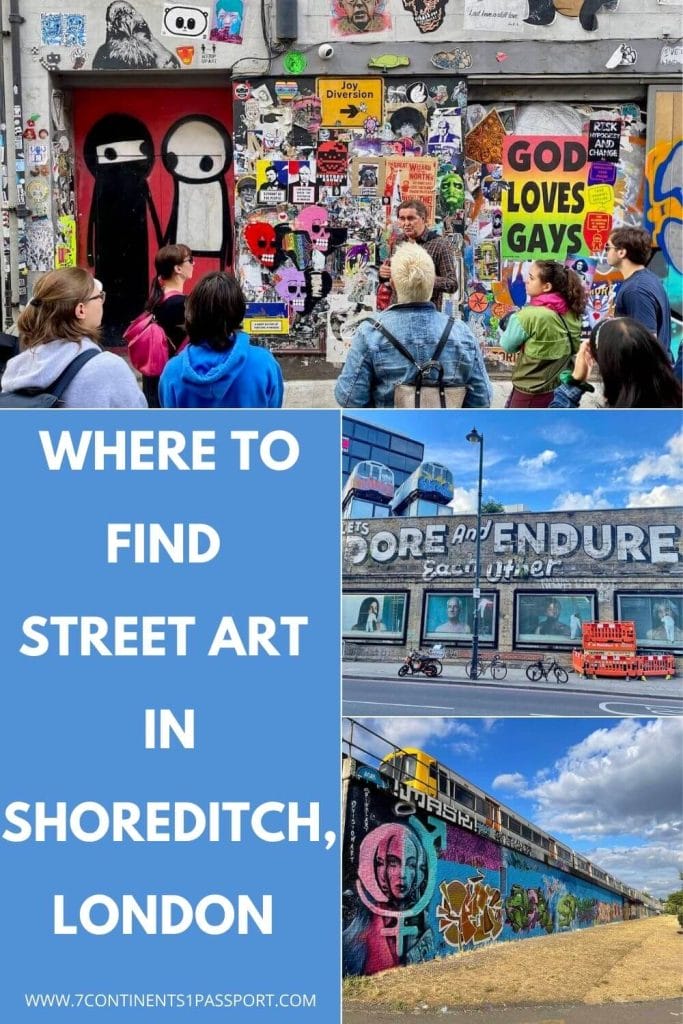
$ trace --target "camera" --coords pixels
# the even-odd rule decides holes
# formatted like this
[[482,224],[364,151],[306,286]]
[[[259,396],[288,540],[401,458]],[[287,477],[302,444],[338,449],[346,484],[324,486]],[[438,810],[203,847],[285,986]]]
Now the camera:
[[334,47],[328,43],[324,43],[319,46],[318,51],[319,57],[323,60],[327,60],[331,59],[334,55]]

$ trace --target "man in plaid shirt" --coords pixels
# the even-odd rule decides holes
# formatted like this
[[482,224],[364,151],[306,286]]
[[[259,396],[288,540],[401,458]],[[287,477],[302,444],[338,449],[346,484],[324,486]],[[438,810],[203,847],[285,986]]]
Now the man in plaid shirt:
[[[452,251],[447,241],[435,231],[427,229],[428,212],[426,207],[418,198],[402,202],[398,208],[398,220],[404,236],[398,240],[397,244],[403,241],[413,241],[422,247],[431,257],[434,263],[436,275],[432,299],[437,308],[441,310],[443,293],[458,293],[458,279]],[[389,259],[379,267],[379,276],[382,281],[389,281],[391,275]],[[392,304],[397,300],[395,294],[392,290]]]

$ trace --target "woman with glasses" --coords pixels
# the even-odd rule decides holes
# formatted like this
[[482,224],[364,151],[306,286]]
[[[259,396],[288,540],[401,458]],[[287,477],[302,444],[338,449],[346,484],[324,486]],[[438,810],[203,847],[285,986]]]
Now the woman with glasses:
[[75,267],[50,271],[37,280],[31,301],[17,318],[21,353],[9,360],[2,378],[2,391],[7,392],[30,388],[47,390],[80,353],[92,349],[99,354],[82,365],[63,393],[61,404],[69,408],[145,408],[147,404],[133,373],[126,361],[117,355],[100,349],[99,341],[105,296],[101,283],[84,269]]
[[[152,282],[145,311],[154,313],[154,317],[166,334],[170,358],[177,353],[186,338],[185,325],[185,299],[184,290],[187,281],[191,280],[194,270],[194,258],[190,249],[185,244],[163,246],[155,255],[155,276]],[[158,392],[159,376],[147,376],[143,375],[143,391],[150,408],[160,408]]]
[[680,408],[682,399],[681,385],[676,376],[667,353],[653,332],[640,323],[628,317],[617,317],[600,323],[593,328],[590,339],[582,343],[577,355],[573,371],[566,377],[556,391],[550,407],[557,408],[575,408],[579,406],[583,393],[595,391],[588,379],[592,367],[597,365],[602,381],[606,406],[613,408]]

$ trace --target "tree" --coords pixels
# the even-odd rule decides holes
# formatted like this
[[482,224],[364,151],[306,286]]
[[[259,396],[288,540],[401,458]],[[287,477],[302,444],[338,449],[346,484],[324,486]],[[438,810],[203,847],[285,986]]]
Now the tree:
[[504,505],[489,495],[482,504],[482,512],[487,514],[500,513],[504,512]]
[[678,915],[679,913],[683,913],[683,890],[678,890],[667,897],[664,904],[664,913]]

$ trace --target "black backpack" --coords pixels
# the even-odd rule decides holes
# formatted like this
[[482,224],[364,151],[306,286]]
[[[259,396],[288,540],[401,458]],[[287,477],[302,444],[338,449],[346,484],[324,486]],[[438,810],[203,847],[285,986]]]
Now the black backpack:
[[89,349],[82,352],[72,360],[52,384],[44,388],[30,387],[18,389],[14,391],[0,392],[0,408],[53,408],[63,406],[62,397],[68,386],[84,364],[94,357],[100,354],[100,349]]

